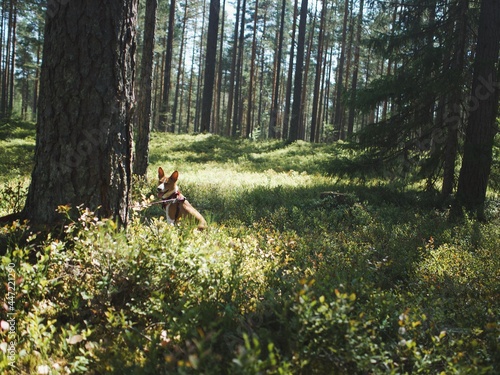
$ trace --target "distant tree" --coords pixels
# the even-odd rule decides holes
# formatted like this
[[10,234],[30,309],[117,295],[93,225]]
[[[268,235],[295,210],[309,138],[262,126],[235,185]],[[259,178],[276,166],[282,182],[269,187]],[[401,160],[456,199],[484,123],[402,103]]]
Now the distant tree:
[[344,92],[344,87],[343,80],[344,76],[345,58],[347,42],[347,34],[349,10],[349,0],[344,0],[344,10],[343,19],[341,49],[337,71],[336,94],[335,99],[334,122],[334,127],[336,132],[335,137],[337,139],[345,139],[344,128],[344,109],[342,101],[342,97]]
[[242,121],[243,109],[242,96],[243,64],[244,54],[243,56],[244,46],[246,5],[247,4],[246,0],[242,0],[242,4],[239,31],[236,53],[235,78],[233,101],[232,129],[231,134],[233,136],[241,135],[242,129]]
[[290,46],[289,60],[287,78],[285,98],[285,106],[283,118],[283,124],[282,135],[283,139],[289,139],[289,130],[290,124],[292,96],[293,78],[293,74],[294,70],[293,68],[293,64],[295,57],[295,40],[297,25],[298,4],[298,0],[294,0],[294,8],[292,20],[292,32]]
[[216,101],[214,117],[214,124],[213,128],[214,133],[218,134],[222,134],[223,121],[221,121],[221,114],[224,101],[222,97],[222,92],[224,72],[223,62],[224,56],[225,22],[226,24],[226,0],[223,0],[223,3],[221,13],[222,18],[221,22],[220,39],[218,64],[217,75]]
[[66,2],[54,2],[46,20],[43,51],[43,60],[40,81],[40,92],[35,154],[35,163],[26,203],[22,215],[35,224],[51,224],[58,221],[57,206],[70,205],[74,211],[76,206],[83,205],[97,211],[100,217],[112,217],[122,224],[127,224],[132,172],[132,143],[131,132],[132,110],[134,102],[134,68],[135,64],[137,0],[108,1],[94,0],[74,0]]
[[319,122],[320,115],[319,108],[320,97],[321,93],[320,88],[322,76],[323,53],[324,47],[324,34],[325,30],[326,14],[327,6],[326,1],[322,1],[322,6],[320,20],[320,25],[318,39],[318,45],[316,63],[316,68],[314,85],[313,96],[313,106],[311,120],[311,124],[310,141],[315,142],[317,134]]
[[272,103],[270,115],[270,121],[268,134],[269,138],[275,138],[277,132],[278,104],[279,93],[280,85],[282,58],[283,48],[285,16],[286,10],[286,0],[283,0],[281,5],[280,20],[279,25],[278,46],[275,59],[276,60],[274,76],[273,81],[273,88]]
[[303,78],[301,87],[302,91],[301,96],[301,102],[300,109],[301,117],[299,121],[299,139],[304,140],[306,139],[306,133],[309,96],[308,93],[312,91],[309,86],[310,78],[311,57],[313,48],[313,42],[316,30],[317,12],[317,8],[310,17],[312,20],[312,24],[311,21],[308,28],[309,32],[307,34],[307,48],[305,53],[304,64]]
[[395,7],[390,24],[383,36],[371,38],[370,44],[373,50],[382,57],[376,68],[378,77],[371,79],[365,89],[356,89],[355,104],[370,113],[370,124],[356,133],[359,144],[368,149],[372,157],[382,161],[400,159],[398,173],[408,176],[409,172],[418,172],[418,178],[425,178],[427,189],[434,189],[442,174],[442,194],[447,197],[453,191],[455,178],[455,165],[458,149],[464,92],[470,90],[471,78],[469,74],[468,58],[473,50],[471,35],[467,30],[476,28],[477,24],[468,13],[469,2],[465,0],[450,2],[438,0],[428,1],[412,0],[401,4],[389,4],[389,8]]
[[[444,123],[444,150],[443,173],[443,180],[441,192],[443,197],[447,197],[452,194],[456,183],[456,162],[458,151],[459,131],[462,113],[461,105],[463,98],[463,79],[454,79],[452,81],[447,100],[448,104],[440,105],[442,107],[448,106],[448,110],[438,116]],[[456,37],[452,39],[452,54],[449,65],[450,70],[454,76],[460,77],[464,75],[465,61],[465,52],[467,36],[467,26],[468,4],[469,0],[459,0],[450,10],[452,18],[456,22],[450,22],[452,28],[451,33]]]
[[146,176],[149,159],[149,142],[151,127],[151,110],[152,88],[153,61],[156,17],[156,13],[158,2],[157,0],[146,0],[146,5],[144,25],[143,51],[142,55],[139,85],[139,93],[137,123],[137,134],[135,144],[134,173],[141,176]]
[[210,130],[211,115],[215,77],[215,69],[217,54],[217,44],[219,20],[220,4],[220,0],[211,0],[210,3],[209,22],[207,36],[207,43],[205,63],[205,70],[203,96],[201,124],[201,132],[209,132]]
[[360,51],[361,38],[363,18],[364,0],[360,0],[357,20],[356,35],[356,40],[354,46],[354,60],[353,62],[354,68],[351,85],[351,93],[349,111],[347,127],[347,137],[351,137],[354,131],[355,111],[356,107],[355,103],[358,80],[359,69]]
[[173,132],[174,130],[168,128],[168,121],[169,101],[171,85],[171,77],[174,33],[175,23],[176,0],[170,0],[169,15],[167,30],[166,46],[165,55],[163,88],[160,118],[160,128],[165,131],[170,130]]
[[[17,29],[18,7],[17,0],[2,1],[2,21],[0,35],[0,40],[2,44],[2,48],[0,48],[1,89],[0,92],[0,117],[7,117],[11,115],[13,110],[14,90],[15,65],[16,57]],[[5,20],[7,17],[6,30],[4,28]]]
[[255,94],[254,89],[256,59],[257,45],[257,24],[258,16],[259,0],[255,0],[255,5],[253,18],[252,37],[252,42],[250,64],[250,66],[248,96],[247,117],[246,122],[246,130],[245,135],[248,139],[252,134],[252,118],[254,102],[253,99]]
[[480,14],[472,88],[472,93],[469,104],[470,108],[469,119],[467,127],[464,148],[464,154],[459,179],[457,194],[457,205],[462,206],[471,211],[476,211],[479,217],[484,219],[484,205],[492,161],[492,154],[494,138],[498,130],[496,119],[499,103],[499,73],[500,23],[500,2],[496,0],[482,0]]
[[[178,130],[180,133],[181,127],[181,123],[178,119],[178,112],[182,112],[182,102],[180,97],[183,85],[182,82],[185,75],[184,72],[184,59],[186,40],[186,31],[188,24],[188,16],[189,4],[187,0],[184,3],[184,12],[182,20],[182,28],[180,42],[179,60],[178,58],[176,81],[174,99],[174,104],[172,110],[172,123],[174,128],[178,122]],[[180,105],[181,110],[179,110],[179,101]]]
[[298,32],[296,65],[295,69],[293,102],[291,114],[290,127],[289,141],[293,142],[299,140],[299,135],[302,116],[302,98],[303,68],[305,45],[306,24],[307,14],[308,0],[302,0],[300,11],[300,18]]

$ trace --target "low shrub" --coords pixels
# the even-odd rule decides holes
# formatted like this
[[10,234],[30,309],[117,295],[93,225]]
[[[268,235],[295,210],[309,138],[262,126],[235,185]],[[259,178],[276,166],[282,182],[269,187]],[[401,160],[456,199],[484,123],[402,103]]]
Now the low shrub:
[[[90,210],[81,208],[79,219],[68,224],[59,234],[36,233],[24,223],[17,222],[0,228],[0,236],[7,249],[0,265],[0,278],[6,289],[0,325],[0,371],[9,374],[52,374],[73,373],[96,374],[432,374],[494,374],[500,370],[500,302],[499,225],[493,209],[486,224],[467,218],[460,222],[449,221],[447,210],[415,205],[413,190],[407,203],[403,192],[388,203],[377,198],[377,181],[357,181],[321,175],[321,164],[314,172],[266,170],[258,173],[254,154],[244,165],[230,167],[224,152],[216,164],[205,163],[203,171],[187,160],[180,184],[184,195],[210,219],[207,231],[197,232],[187,224],[174,227],[167,224],[159,206],[135,211],[127,230],[119,229],[112,220],[98,220]],[[237,147],[246,147],[255,154],[262,152],[263,166],[269,155],[281,154],[295,158],[307,157],[308,145],[265,144],[257,146],[243,142]],[[155,185],[153,164],[149,179],[136,180],[133,201],[150,202]],[[183,141],[202,142],[197,149],[209,156],[215,141],[208,136],[184,137]],[[319,193],[332,190],[350,196],[344,203],[320,198]],[[168,170],[189,154],[189,143],[181,147],[178,161],[161,161]],[[155,135],[155,143],[168,136]],[[298,159],[289,162],[299,166]]]

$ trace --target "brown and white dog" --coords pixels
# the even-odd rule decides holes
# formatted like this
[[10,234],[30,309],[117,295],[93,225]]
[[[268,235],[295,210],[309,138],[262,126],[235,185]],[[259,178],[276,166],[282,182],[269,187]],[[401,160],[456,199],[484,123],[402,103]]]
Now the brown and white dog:
[[203,216],[194,208],[180,192],[177,186],[178,175],[179,175],[178,171],[174,171],[170,177],[166,176],[163,169],[159,166],[158,173],[159,184],[157,188],[158,196],[161,200],[165,200],[161,207],[165,209],[167,221],[170,224],[176,224],[178,220],[184,217],[190,217],[196,219],[198,222],[198,229],[202,230],[207,227],[207,223]]

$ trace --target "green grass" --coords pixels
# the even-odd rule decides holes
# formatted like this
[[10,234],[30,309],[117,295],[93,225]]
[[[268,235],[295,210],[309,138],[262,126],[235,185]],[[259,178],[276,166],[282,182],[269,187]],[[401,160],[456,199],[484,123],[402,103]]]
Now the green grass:
[[[313,145],[301,142],[289,145],[277,141],[255,142],[244,140],[232,140],[210,135],[172,135],[156,133],[152,135],[149,180],[135,180],[133,201],[141,202],[154,193],[158,165],[168,173],[179,169],[180,190],[209,221],[209,229],[196,233],[188,224],[175,227],[167,225],[157,205],[135,213],[126,232],[117,228],[112,221],[98,221],[90,211],[82,211],[80,219],[68,225],[60,236],[47,238],[20,223],[0,228],[8,248],[0,266],[3,283],[14,280],[16,293],[6,306],[14,308],[15,328],[12,338],[6,330],[0,331],[0,369],[13,374],[32,374],[49,367],[51,373],[120,374],[455,374],[494,374],[500,371],[500,216],[497,202],[490,200],[486,224],[468,218],[451,222],[446,205],[438,205],[434,193],[422,193],[420,181],[402,183],[392,175],[349,173],[353,152],[336,145]],[[23,196],[23,189],[16,192],[17,180],[25,184],[24,176],[6,169],[2,174],[9,185],[3,186],[4,197]],[[318,197],[321,191],[334,191],[346,194],[345,201]],[[11,341],[17,369],[9,367],[8,348]],[[12,204],[4,200],[3,210],[7,212]]]
[[0,186],[5,183],[20,180],[27,182],[25,177],[30,176],[33,165],[33,158],[35,139],[35,124],[28,122],[14,121],[8,122],[0,122]]

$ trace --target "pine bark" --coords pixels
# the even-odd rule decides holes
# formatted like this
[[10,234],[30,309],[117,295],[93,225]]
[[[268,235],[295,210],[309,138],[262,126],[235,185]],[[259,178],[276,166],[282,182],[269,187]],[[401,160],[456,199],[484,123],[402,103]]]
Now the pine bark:
[[[160,127],[165,130],[169,130],[168,127],[168,122],[169,102],[171,83],[171,70],[172,64],[173,46],[174,32],[175,20],[176,0],[171,0],[169,10],[169,17],[166,43],[164,76],[163,89],[162,101],[160,119]],[[175,130],[169,129],[173,132]]]
[[201,123],[201,132],[210,132],[210,124],[215,74],[215,70],[217,51],[217,44],[219,20],[220,4],[220,0],[211,0],[210,4],[209,21],[207,37],[207,43],[205,63],[204,82],[203,97]]
[[[188,4],[187,1],[184,5],[184,12],[182,24],[181,39],[180,37],[181,42],[177,67],[176,85],[175,86],[174,103],[172,111],[172,125],[174,129],[177,124],[178,133],[181,133],[182,124],[180,118],[180,114],[178,118],[180,95],[183,90],[180,89],[185,86],[183,84],[184,74],[184,57],[185,53],[184,51],[186,43],[186,32],[188,20]],[[180,106],[180,111],[182,115],[182,100]]]
[[293,64],[295,56],[295,38],[297,26],[298,0],[294,0],[294,11],[292,21],[292,33],[290,45],[289,61],[288,68],[286,89],[285,100],[285,108],[283,118],[283,122],[282,139],[289,139],[289,128],[291,108],[292,87],[293,79]]
[[492,154],[494,138],[498,130],[496,123],[496,116],[498,111],[499,87],[498,73],[500,38],[500,2],[496,0],[482,0],[480,14],[478,36],[474,66],[472,93],[469,104],[470,111],[464,147],[464,152],[457,193],[457,204],[472,212],[476,211],[480,219],[484,218],[484,205],[492,161]]
[[[458,152],[458,133],[461,117],[461,111],[460,104],[462,100],[462,87],[458,81],[452,85],[453,88],[450,97],[451,107],[448,113],[448,117],[444,121],[446,136],[444,152],[443,175],[443,182],[441,192],[443,197],[447,197],[452,193],[455,186],[455,172],[456,160]],[[450,66],[453,71],[461,72],[464,70],[465,58],[465,46],[466,40],[467,18],[468,0],[460,0],[458,4],[454,6],[454,14],[456,26],[454,31],[456,35],[454,53]]]
[[256,52],[257,44],[256,40],[257,34],[257,28],[258,12],[259,2],[260,1],[256,0],[254,9],[253,28],[252,43],[250,65],[249,83],[248,94],[247,118],[246,123],[246,130],[245,135],[247,138],[251,138],[253,128],[252,123],[252,116],[254,104],[253,97],[254,99],[254,89],[256,57]]
[[144,27],[144,43],[141,64],[140,85],[139,94],[137,124],[137,133],[135,145],[134,173],[140,176],[146,176],[149,159],[149,143],[151,127],[151,113],[153,66],[154,43],[156,19],[156,13],[158,2],[157,0],[147,0],[146,3]]
[[131,159],[132,153],[131,122],[134,99],[134,77],[135,61],[137,0],[129,0],[104,2],[100,0],[74,0],[55,4],[46,22],[40,83],[40,91],[35,153],[35,165],[23,215],[34,224],[49,225],[59,221],[60,217],[56,210],[59,205],[68,205],[72,207],[71,213],[75,213],[75,207],[82,205],[96,211],[100,217],[114,217],[120,224],[127,225],[132,169]]
[[236,19],[234,25],[233,41],[232,50],[231,63],[229,84],[228,103],[227,111],[226,116],[226,124],[227,128],[226,135],[232,135],[232,124],[233,108],[235,92],[236,68],[237,61],[238,47],[239,24],[240,24],[239,20],[241,12],[241,0],[237,0],[236,13]]
[[293,101],[290,124],[290,130],[289,141],[293,142],[299,140],[300,122],[302,115],[302,93],[303,69],[305,45],[305,40],[308,0],[302,0],[301,5],[299,26],[298,33],[297,53],[295,74],[294,79],[294,90]]
[[276,55],[276,68],[274,77],[273,82],[273,87],[272,106],[270,116],[269,132],[268,133],[269,138],[275,138],[278,131],[277,127],[278,109],[278,103],[280,83],[281,73],[282,57],[283,45],[284,33],[284,29],[286,6],[286,0],[282,1],[280,16],[280,24],[278,40],[278,47]]
[[335,101],[334,122],[334,128],[336,131],[336,139],[344,139],[344,130],[343,125],[344,109],[342,103],[342,95],[344,91],[343,79],[344,75],[345,56],[346,52],[347,36],[347,26],[349,11],[349,0],[344,0],[344,11],[342,31],[341,54],[340,54],[338,70],[337,74],[336,95]]
[[318,129],[320,115],[319,108],[320,96],[321,92],[320,87],[322,75],[323,56],[324,42],[324,30],[326,18],[326,13],[327,5],[325,1],[322,1],[322,5],[319,34],[318,39],[318,46],[316,62],[316,67],[314,87],[313,96],[313,106],[311,119],[311,123],[310,142],[315,142]]
[[235,137],[239,135],[241,136],[242,128],[242,122],[243,108],[242,97],[243,65],[243,59],[245,28],[246,0],[243,0],[240,21],[241,23],[239,31],[237,54],[236,69],[235,83],[233,99],[234,100],[233,107],[233,111],[232,136]]
[[360,53],[361,35],[362,30],[363,16],[364,0],[360,0],[359,6],[359,10],[357,19],[356,38],[354,50],[354,63],[353,61],[354,69],[352,78],[351,89],[351,96],[348,121],[347,132],[347,137],[352,137],[354,130],[354,126],[356,103],[356,95],[358,78],[359,68]]

